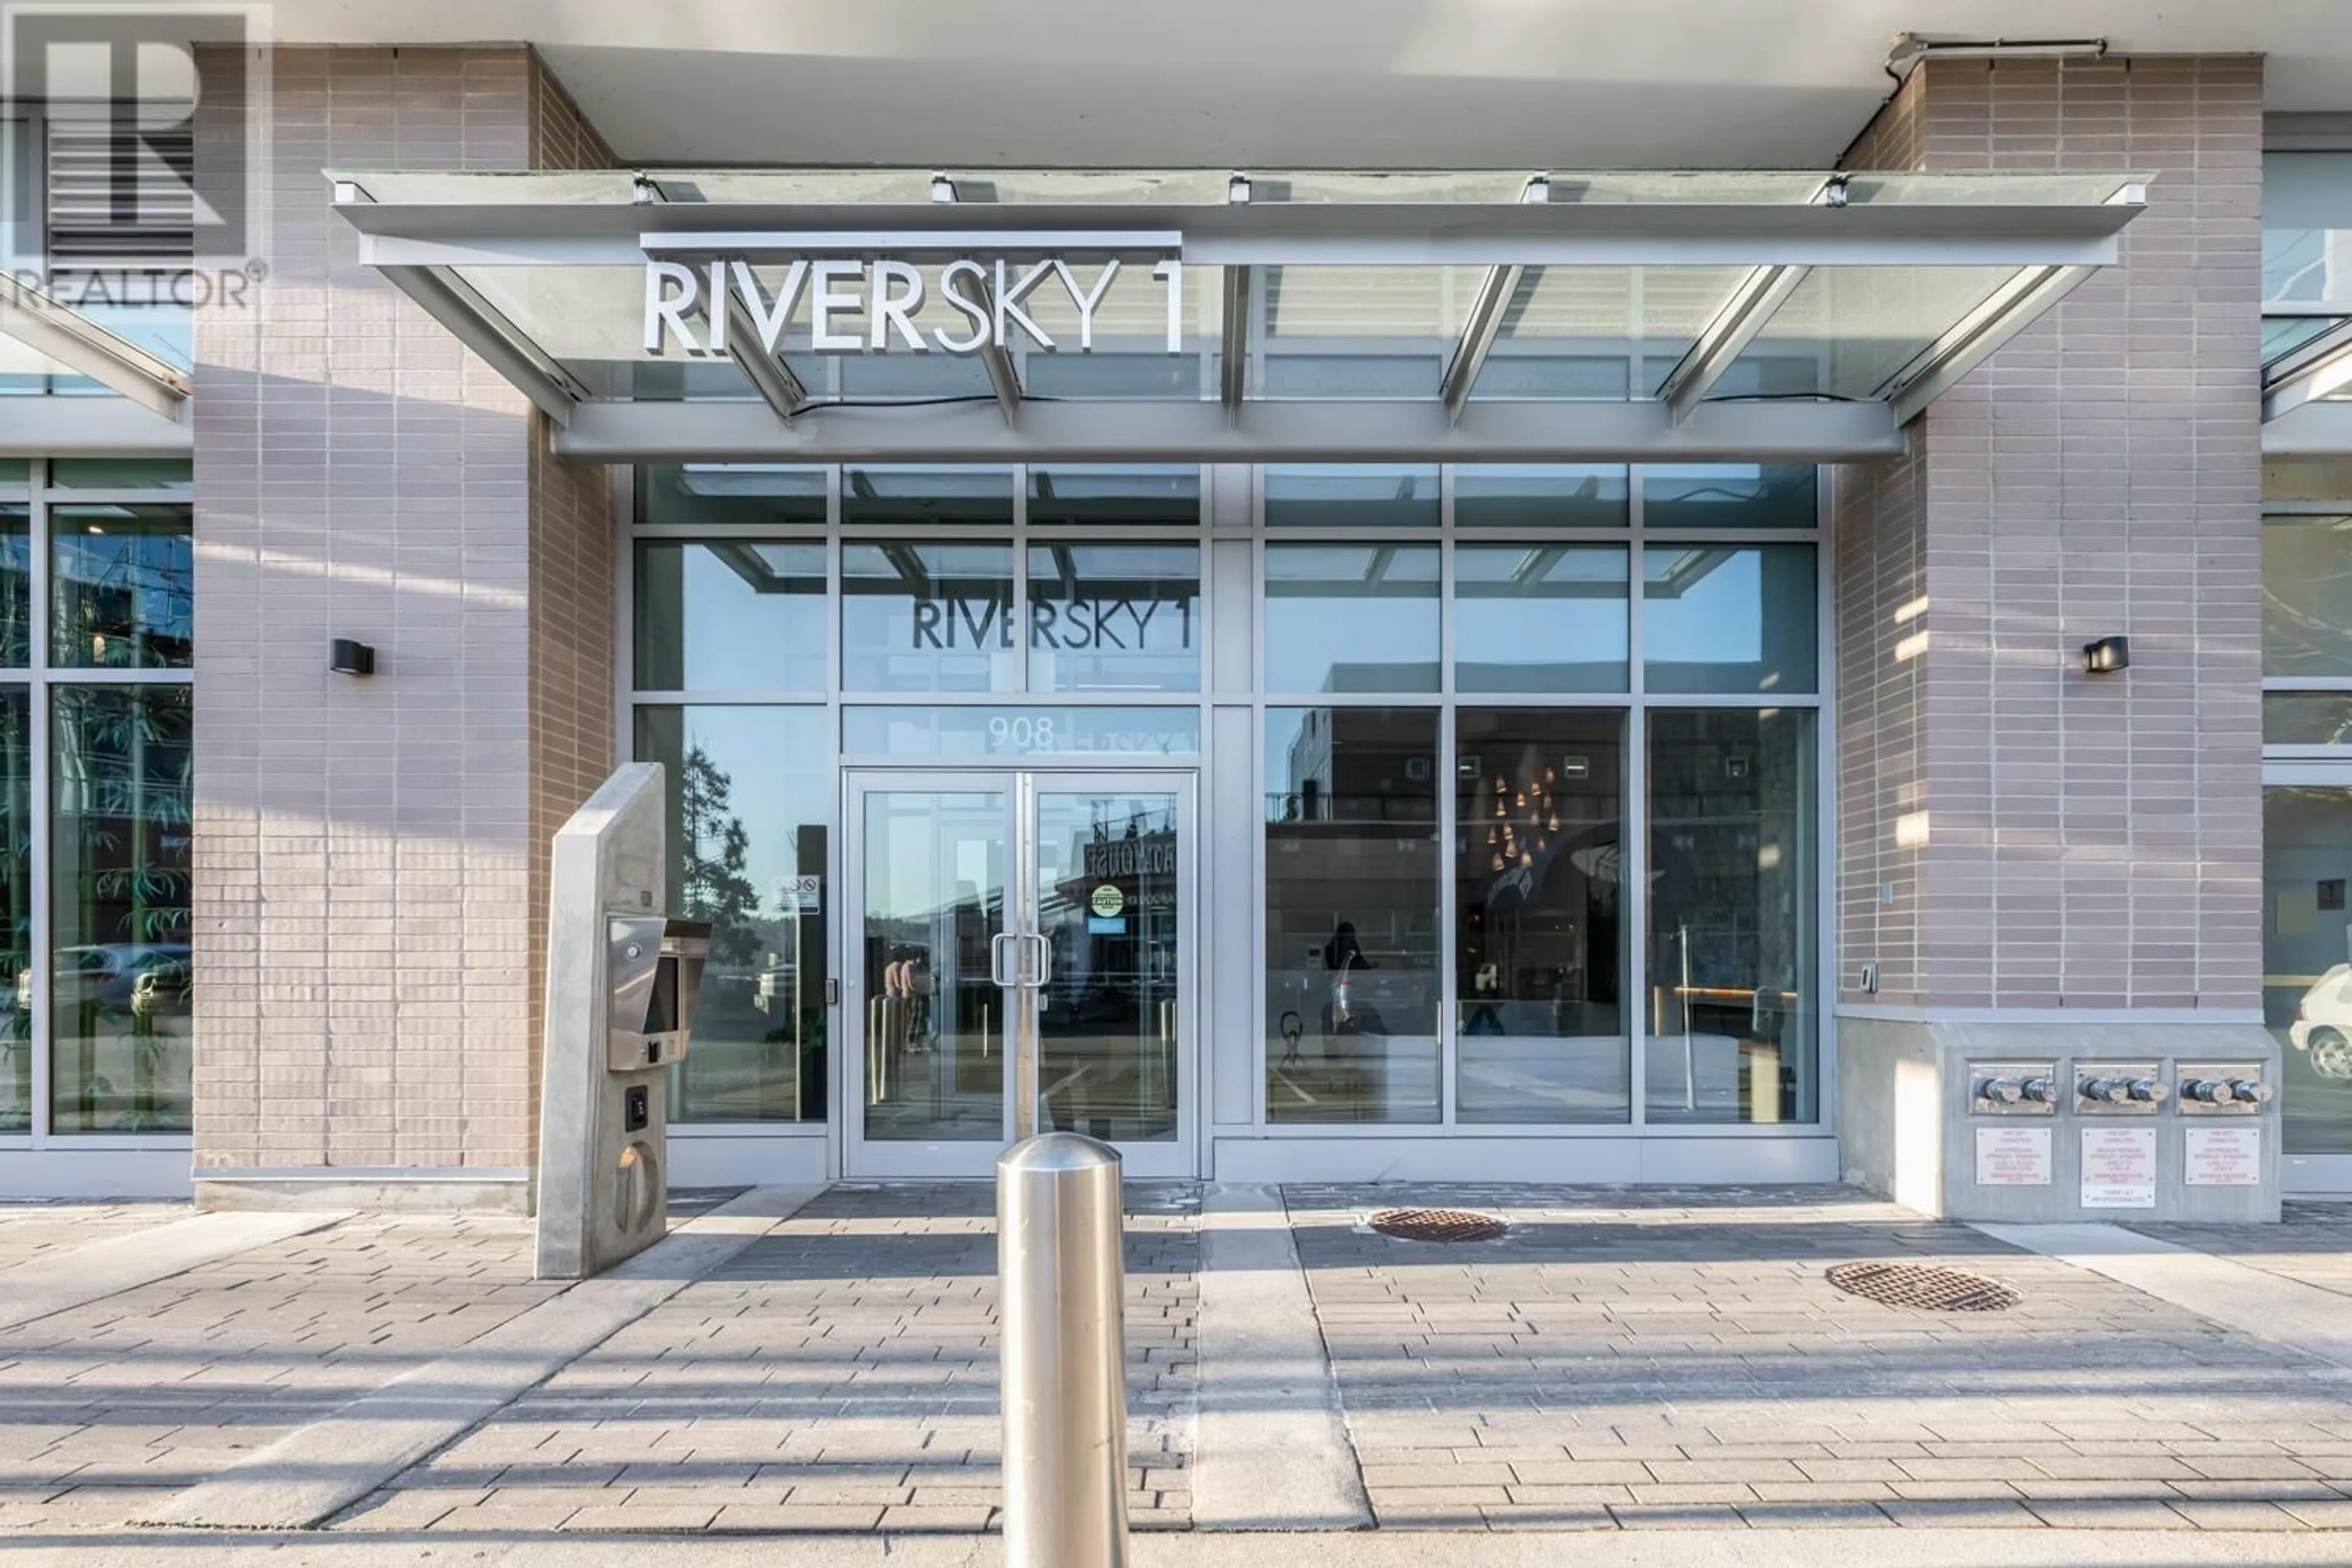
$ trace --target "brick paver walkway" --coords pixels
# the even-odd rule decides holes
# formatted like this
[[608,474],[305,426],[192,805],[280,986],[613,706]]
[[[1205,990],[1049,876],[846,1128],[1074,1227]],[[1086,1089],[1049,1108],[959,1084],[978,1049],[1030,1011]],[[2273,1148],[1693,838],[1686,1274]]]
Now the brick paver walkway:
[[[992,1189],[982,1184],[835,1188],[738,1257],[338,1521],[342,1529],[761,1531],[822,1530],[982,1531],[996,1515],[1000,1461]],[[1139,1529],[1187,1524],[1197,1312],[1198,1188],[1184,1184],[1136,1183],[1129,1185],[1126,1257],[1131,1518]]]
[[469,1341],[560,1289],[530,1280],[530,1222],[513,1217],[370,1215],[194,1268],[173,1278],[0,1332],[0,1537],[18,1528],[110,1526],[213,1474],[294,1427]]
[[194,1211],[188,1204],[165,1202],[105,1203],[0,1201],[0,1268],[10,1268],[73,1248],[187,1217]]
[[[1839,1188],[1735,1192],[1295,1186],[1285,1193],[1361,1473],[1381,1523],[1394,1528],[2002,1525],[2352,1531],[2352,1373],[2172,1307],[2119,1282]],[[976,1530],[996,1520],[998,1449],[992,1193],[980,1184],[838,1188],[337,1520],[340,1531]],[[529,1222],[492,1216],[362,1215],[0,1333],[0,1538],[114,1527],[275,1438],[560,1293],[530,1280]],[[1188,1525],[1196,1399],[1200,1192],[1183,1184],[1135,1184],[1127,1234],[1131,1500],[1139,1527]],[[2352,1208],[2294,1205],[2284,1227],[2143,1226],[2152,1235],[2352,1296]],[[1886,1307],[1837,1292],[1822,1275],[1846,1258],[1944,1261],[2009,1280],[2027,1298],[2007,1313],[1944,1314]],[[0,1257],[24,1258],[180,1215],[169,1205],[0,1206]],[[1497,1209],[1514,1222],[1502,1241],[1456,1246],[1395,1242],[1360,1225],[1370,1208],[1418,1203]]]
[[[2352,1406],[2337,1393],[2340,1373],[2100,1278],[1834,1188],[1787,1193],[1292,1187],[1286,1196],[1370,1495],[1383,1525],[1576,1527],[1957,1524],[2262,1529],[2352,1526]],[[2024,1305],[2008,1313],[1945,1315],[1882,1306],[1837,1292],[1822,1273],[1844,1258],[1943,1261],[2004,1279],[2026,1292]],[[1498,1208],[1515,1222],[1507,1239],[1462,1247],[1394,1241],[1359,1226],[1370,1208],[1419,1203]]]

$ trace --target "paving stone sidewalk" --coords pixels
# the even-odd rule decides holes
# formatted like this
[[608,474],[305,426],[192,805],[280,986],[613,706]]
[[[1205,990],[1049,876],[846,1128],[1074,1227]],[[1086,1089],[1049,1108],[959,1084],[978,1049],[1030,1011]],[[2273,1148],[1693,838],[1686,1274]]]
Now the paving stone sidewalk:
[[[1709,1194],[1498,1187],[1424,1189],[1291,1187],[1286,1194],[1371,1502],[1382,1526],[1574,1528],[1962,1525],[2260,1530],[2352,1527],[2352,1413],[2344,1372],[2226,1329],[2102,1278],[1840,1189]],[[1945,1262],[2008,1280],[2026,1295],[2012,1312],[1939,1314],[1883,1306],[1838,1292],[1822,1276],[1845,1258]],[[1419,1204],[1492,1208],[1513,1220],[1504,1240],[1462,1246],[1396,1241],[1359,1225],[1370,1208]]]
[[[335,1522],[335,1529],[476,1532],[512,1531],[983,1531],[998,1514],[1000,1450],[992,1188],[984,1184],[835,1187],[710,1278],[698,1282]],[[1139,1529],[1180,1528],[1190,1522],[1189,1466],[1195,1400],[1199,1190],[1192,1184],[1136,1183],[1129,1185],[1126,1251],[1131,1519]]]
[[[1295,1186],[1285,1190],[1310,1293],[1378,1522],[1391,1529],[2049,1526],[2230,1530],[2352,1530],[2352,1373],[2206,1320],[2110,1279],[1843,1189],[1709,1191]],[[985,1184],[839,1187],[332,1522],[334,1531],[525,1538],[537,1531],[971,1531],[993,1527],[999,1499],[992,1193]],[[0,1334],[0,1538],[47,1540],[118,1525],[287,1432],[557,1295],[530,1279],[529,1222],[494,1216],[370,1215],[259,1248]],[[1197,1186],[1134,1184],[1127,1231],[1131,1507],[1139,1528],[1184,1528],[1192,1520],[1202,1218]],[[2352,1207],[2294,1205],[2282,1227],[2140,1226],[2152,1235],[2352,1296]],[[1847,1258],[1946,1262],[2011,1281],[2026,1299],[2011,1312],[1946,1314],[1885,1307],[1836,1291],[1823,1270]],[[0,1206],[0,1256],[35,1257],[184,1211],[82,1205],[90,1231],[64,1211]],[[1416,1204],[1495,1209],[1514,1222],[1502,1241],[1453,1246],[1393,1241],[1360,1225],[1370,1208]],[[680,1215],[709,1208],[716,1194],[679,1194]]]
[[0,1201],[0,1268],[11,1268],[74,1248],[188,1217],[194,1211],[188,1203],[155,1202],[94,1203],[47,1201]]
[[[26,1529],[110,1527],[231,1465],[256,1448],[412,1369],[441,1356],[555,1294],[560,1287],[530,1279],[530,1223],[503,1216],[360,1215],[322,1230],[257,1248],[0,1333],[0,1536]],[[0,1238],[28,1217],[12,1209],[0,1217]]]

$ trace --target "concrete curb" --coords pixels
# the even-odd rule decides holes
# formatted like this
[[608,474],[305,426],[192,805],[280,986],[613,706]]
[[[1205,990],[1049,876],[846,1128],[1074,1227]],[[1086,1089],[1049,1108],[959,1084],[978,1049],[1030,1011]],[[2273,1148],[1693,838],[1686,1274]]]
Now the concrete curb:
[[1335,1382],[1278,1187],[1213,1184],[1203,1192],[1200,1289],[1198,1423],[1192,1467],[1193,1529],[1205,1531],[1361,1531],[1374,1524]]
[[10,1329],[172,1277],[236,1254],[323,1228],[349,1216],[346,1211],[207,1213],[113,1237],[0,1269],[0,1330]]
[[459,1352],[415,1370],[281,1438],[131,1523],[238,1531],[300,1531],[317,1525],[466,1432],[697,1279],[727,1262],[822,1191],[823,1187],[759,1187],[685,1225],[654,1246],[598,1278],[581,1282],[467,1344]]

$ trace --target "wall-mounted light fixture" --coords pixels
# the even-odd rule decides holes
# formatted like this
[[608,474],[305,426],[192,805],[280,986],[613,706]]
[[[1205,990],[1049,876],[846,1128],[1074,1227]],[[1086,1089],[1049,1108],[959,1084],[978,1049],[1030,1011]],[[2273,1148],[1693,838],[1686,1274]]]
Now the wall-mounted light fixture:
[[346,638],[337,638],[332,640],[330,668],[334,672],[361,677],[373,676],[375,666],[375,652],[372,646]]
[[2118,635],[2106,637],[2084,645],[2083,658],[2085,671],[2094,675],[2116,672],[2128,668],[2130,661],[2127,637]]

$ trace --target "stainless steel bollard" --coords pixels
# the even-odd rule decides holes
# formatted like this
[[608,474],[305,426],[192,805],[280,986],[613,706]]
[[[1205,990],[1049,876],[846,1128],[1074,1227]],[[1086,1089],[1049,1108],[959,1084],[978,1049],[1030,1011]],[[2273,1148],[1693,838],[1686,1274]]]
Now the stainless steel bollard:
[[1051,1132],[1018,1142],[997,1161],[1005,1555],[1006,1568],[1126,1568],[1128,1538],[1120,1155],[1105,1143],[1072,1132]]

